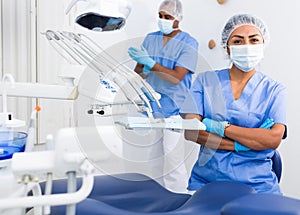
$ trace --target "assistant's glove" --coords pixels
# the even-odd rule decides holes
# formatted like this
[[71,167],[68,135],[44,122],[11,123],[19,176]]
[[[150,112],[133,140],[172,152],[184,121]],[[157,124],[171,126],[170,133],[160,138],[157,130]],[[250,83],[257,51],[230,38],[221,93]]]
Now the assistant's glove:
[[[268,130],[275,124],[273,119],[267,118],[261,125],[259,128],[261,128],[268,129]],[[235,151],[247,151],[251,149],[235,141],[234,144]]]
[[143,74],[147,75],[151,72],[151,68],[147,67],[149,66],[144,65],[143,70]]
[[204,118],[202,121],[203,125],[204,123],[206,127],[206,131],[208,131],[208,132],[216,134],[222,137],[225,137],[224,132],[226,126],[230,124],[226,121],[216,121],[208,118]]
[[141,49],[133,48],[135,47],[131,47],[128,49],[128,53],[131,58],[137,62],[144,65],[145,66],[151,69],[153,68],[156,62],[150,57],[147,51],[144,47],[141,47]]

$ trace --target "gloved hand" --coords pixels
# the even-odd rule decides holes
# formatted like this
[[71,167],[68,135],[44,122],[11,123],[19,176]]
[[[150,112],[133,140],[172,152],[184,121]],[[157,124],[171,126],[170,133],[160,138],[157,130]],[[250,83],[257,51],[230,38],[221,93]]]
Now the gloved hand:
[[236,152],[241,151],[248,151],[251,149],[241,144],[236,141],[234,141],[234,147],[235,151],[238,151]]
[[259,128],[264,128],[269,130],[274,124],[275,124],[273,119],[267,118],[261,125]]
[[[267,118],[261,125],[259,128],[261,128],[268,129],[268,130],[275,124],[273,119]],[[247,151],[251,149],[235,141],[234,144],[235,151]]]
[[131,58],[137,62],[144,65],[145,66],[151,69],[153,68],[156,62],[150,57],[147,51],[144,47],[141,47],[141,49],[133,48],[135,47],[131,47],[128,49],[128,53]]
[[147,67],[149,66],[144,65],[143,70],[143,74],[148,75],[150,72],[151,74],[151,68]]
[[224,132],[225,126],[229,124],[227,121],[216,121],[208,118],[204,118],[202,121],[203,125],[204,123],[206,127],[206,131],[208,131],[208,132],[216,134],[222,137],[225,137]]

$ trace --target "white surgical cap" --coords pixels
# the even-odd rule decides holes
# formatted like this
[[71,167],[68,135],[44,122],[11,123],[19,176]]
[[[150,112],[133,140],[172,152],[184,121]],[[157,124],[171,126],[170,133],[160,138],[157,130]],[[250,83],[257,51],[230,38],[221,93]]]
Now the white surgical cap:
[[168,14],[172,16],[179,21],[181,21],[183,16],[182,3],[178,0],[165,0],[160,4],[159,9],[159,11],[163,11],[168,13]]
[[222,45],[223,47],[227,47],[227,43],[230,36],[234,30],[241,26],[247,25],[254,26],[259,30],[262,35],[265,44],[268,44],[269,40],[269,34],[268,30],[266,26],[261,19],[258,18],[254,16],[247,14],[239,14],[231,17],[227,22],[223,30],[222,35]]

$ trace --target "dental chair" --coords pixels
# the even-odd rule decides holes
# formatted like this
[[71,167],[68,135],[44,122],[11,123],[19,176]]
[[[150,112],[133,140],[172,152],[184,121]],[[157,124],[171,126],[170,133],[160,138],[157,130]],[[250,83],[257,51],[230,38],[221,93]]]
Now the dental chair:
[[[255,193],[254,189],[244,184],[226,181],[213,182],[208,184],[200,189],[192,196],[188,194],[178,194],[169,191],[152,179],[146,176],[134,173],[128,173],[124,174],[111,176],[106,175],[96,176],[95,179],[94,189],[87,199],[76,205],[76,215],[139,215],[154,214],[159,215],[166,214],[170,215],[174,214],[187,215],[195,214],[210,215],[219,215],[222,207],[227,203],[242,196]],[[53,186],[53,193],[58,193],[65,192],[67,187],[66,180],[55,180]],[[65,214],[65,205],[58,207],[52,207],[51,214],[60,215]],[[80,187],[81,180],[78,180],[78,187]],[[43,183],[41,188],[44,189]]]
[[[254,189],[247,185],[234,182],[224,181],[218,181],[210,183],[196,191],[195,195],[173,193],[164,188],[154,180],[144,175],[133,173],[125,173],[127,174],[109,175],[105,175],[95,176],[95,181],[94,188],[88,198],[76,205],[77,215],[140,215],[153,214],[160,215],[164,214],[169,215],[175,214],[186,215],[194,214],[209,215],[220,215],[222,210],[223,215],[245,214],[238,211],[243,209],[239,201],[243,202],[243,197],[247,197],[257,205],[259,201],[267,203],[270,199],[282,198],[275,195],[265,196],[256,193]],[[279,152],[275,151],[275,155],[271,158],[273,163],[273,169],[280,182],[282,167],[281,158]],[[61,193],[66,192],[67,186],[67,181],[63,179],[54,181],[52,193]],[[65,206],[52,207],[52,214],[61,215],[65,215]],[[284,204],[288,205],[295,201],[293,200],[286,200]],[[81,179],[78,179],[77,187],[81,187]],[[42,184],[42,191],[44,188],[44,184]],[[254,214],[259,214],[256,210]]]

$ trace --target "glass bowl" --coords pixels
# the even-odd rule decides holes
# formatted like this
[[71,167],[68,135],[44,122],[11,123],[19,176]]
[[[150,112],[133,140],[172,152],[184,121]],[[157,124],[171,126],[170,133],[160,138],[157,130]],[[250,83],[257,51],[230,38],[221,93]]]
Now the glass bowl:
[[16,152],[22,152],[25,150],[25,146],[28,134],[24,132],[6,131],[0,131],[0,160],[8,159],[12,158],[13,154]]

